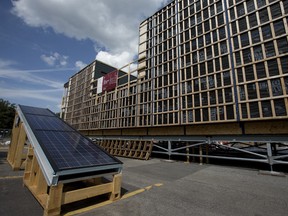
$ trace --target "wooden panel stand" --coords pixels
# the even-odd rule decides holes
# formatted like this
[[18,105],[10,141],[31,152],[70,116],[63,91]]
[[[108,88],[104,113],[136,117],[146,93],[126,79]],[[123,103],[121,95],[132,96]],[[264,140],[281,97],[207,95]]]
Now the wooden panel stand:
[[[23,179],[24,185],[28,188],[44,209],[44,216],[51,216],[60,215],[62,205],[71,203],[105,194],[107,194],[110,201],[115,201],[121,198],[121,191],[122,173],[120,173],[113,175],[113,180],[107,183],[107,181],[102,181],[103,177],[92,177],[82,181],[78,180],[75,185],[73,179],[68,183],[57,182],[59,184],[49,186],[47,183],[34,152],[32,145],[30,145],[26,154],[25,167]],[[21,165],[24,146],[26,139],[26,133],[24,129],[24,124],[18,120],[18,116],[16,115],[12,134],[12,139],[7,158],[8,161],[14,170],[20,169]],[[74,187],[70,185],[74,183]]]
[[150,157],[152,151],[153,145],[153,141],[143,140],[138,141],[134,140],[133,141],[121,140],[102,140],[97,143],[99,145],[111,154],[112,154],[116,156],[133,158],[137,159],[148,160]]
[[24,158],[22,157],[26,140],[26,133],[24,128],[24,124],[22,122],[18,122],[18,114],[16,114],[16,115],[12,132],[12,136],[11,143],[9,147],[7,158],[7,160],[11,166],[13,170],[18,170],[22,167],[23,162],[26,157],[26,154]]
[[[35,158],[34,153],[32,147],[30,147],[27,155],[26,164],[24,175],[24,183],[32,193],[44,209],[44,215],[51,216],[60,215],[62,205],[71,203],[105,194],[108,194],[111,201],[115,201],[121,198],[121,190],[122,174],[114,174],[112,182],[106,183],[102,182],[102,178],[101,177],[80,181],[77,184],[77,188],[65,183],[59,183],[56,185],[48,186],[46,182],[36,157]],[[83,186],[79,188],[79,185],[83,185]]]

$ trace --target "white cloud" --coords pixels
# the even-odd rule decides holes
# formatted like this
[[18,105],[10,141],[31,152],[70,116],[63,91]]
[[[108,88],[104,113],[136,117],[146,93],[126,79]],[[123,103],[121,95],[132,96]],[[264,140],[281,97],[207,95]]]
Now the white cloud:
[[63,91],[63,89],[59,89],[37,90],[27,90],[20,88],[0,88],[0,97],[3,98],[17,99],[18,98],[24,99],[25,98],[31,99],[35,99],[39,100],[52,102],[59,103],[59,96],[51,96],[51,94],[55,93],[59,93],[59,91]]
[[[137,53],[138,45],[138,30],[140,22],[144,20],[148,16],[152,15],[166,0],[123,0],[119,1],[111,0],[87,0],[83,1],[75,0],[64,1],[46,0],[19,0],[13,2],[13,13],[24,20],[25,23],[34,27],[51,27],[56,33],[60,33],[72,38],[80,40],[85,39],[90,39],[96,43],[95,47],[104,46],[107,53],[100,53],[96,58],[106,59],[116,58],[117,65],[123,65],[131,61]],[[53,64],[53,59],[45,58],[47,62]]]
[[112,65],[118,68],[119,68],[125,65],[122,63],[129,63],[133,57],[131,54],[125,51],[119,54],[112,54],[108,52],[102,51],[100,51],[96,57],[97,60],[104,62],[110,65]]
[[64,70],[66,71],[77,70],[77,68],[69,68],[49,69],[28,70],[19,70],[15,68],[14,69],[15,62],[7,60],[0,59],[0,78],[3,78],[15,80],[15,82],[23,81],[27,84],[33,85],[37,84],[38,85],[50,87],[50,88],[63,89],[63,83],[61,82],[45,78],[34,74],[45,72],[55,72]]
[[75,62],[75,67],[79,69],[80,70],[85,67],[87,66],[87,64],[79,60]]
[[53,53],[49,56],[47,56],[44,54],[40,56],[41,59],[50,66],[55,66],[60,67],[60,66],[62,67],[67,65],[68,56],[62,55],[58,54],[60,53],[55,52]]

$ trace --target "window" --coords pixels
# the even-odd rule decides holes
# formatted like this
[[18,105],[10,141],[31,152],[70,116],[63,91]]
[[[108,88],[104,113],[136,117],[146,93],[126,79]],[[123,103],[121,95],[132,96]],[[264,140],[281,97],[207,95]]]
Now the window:
[[275,54],[274,44],[271,40],[271,42],[265,43],[265,48],[266,58],[268,58],[276,55]]
[[286,33],[285,30],[284,23],[283,25],[283,20],[279,20],[279,21],[273,23],[275,34],[277,36],[279,36]]
[[288,52],[288,45],[287,38],[285,37],[278,39],[277,42],[279,54],[283,54]]
[[239,30],[241,31],[245,31],[247,28],[246,18],[244,17],[245,18],[241,18],[238,22],[239,26]]
[[272,36],[270,25],[269,24],[262,27],[262,35],[264,40],[270,39]]
[[277,3],[275,4],[274,4],[271,6],[270,7],[272,18],[273,19],[274,19],[281,16],[282,15],[280,5],[281,4]]
[[259,12],[260,21],[261,23],[265,23],[265,22],[269,21],[269,17],[267,9],[265,9],[267,8],[263,9],[260,11]]

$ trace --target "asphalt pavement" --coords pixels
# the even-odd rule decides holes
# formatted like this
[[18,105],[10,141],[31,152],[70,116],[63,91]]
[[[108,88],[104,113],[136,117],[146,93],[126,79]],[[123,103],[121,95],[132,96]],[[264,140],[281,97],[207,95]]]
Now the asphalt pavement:
[[[88,216],[97,215],[106,216],[134,216],[138,215],[153,216],[188,216],[192,215],[199,216],[205,215],[210,216],[229,216],[233,215],[238,216],[282,216],[287,215],[288,209],[288,175],[281,176],[260,175],[258,170],[245,168],[210,165],[205,164],[201,165],[193,163],[171,162],[159,159],[152,159],[148,161],[143,161],[124,158],[119,158],[124,164],[122,189],[123,195],[122,199],[113,203],[94,206],[93,203],[85,208],[77,211],[67,212],[71,215],[76,214]],[[24,171],[12,171],[6,160],[7,147],[0,147],[0,215],[10,216],[27,215],[33,216],[39,215],[43,215],[43,210],[36,200],[27,188],[23,186],[22,176]]]

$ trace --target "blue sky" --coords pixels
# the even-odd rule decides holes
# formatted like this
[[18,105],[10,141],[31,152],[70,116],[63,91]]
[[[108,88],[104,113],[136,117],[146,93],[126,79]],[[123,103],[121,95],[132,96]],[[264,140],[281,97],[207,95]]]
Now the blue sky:
[[119,67],[130,62],[137,55],[138,27],[141,21],[155,12],[166,1],[158,0],[117,0],[73,0],[65,1],[43,0],[20,0],[16,1],[3,0],[0,4],[0,97],[13,103],[48,108],[55,112],[59,112],[64,83],[73,75],[96,58],[109,64]]

